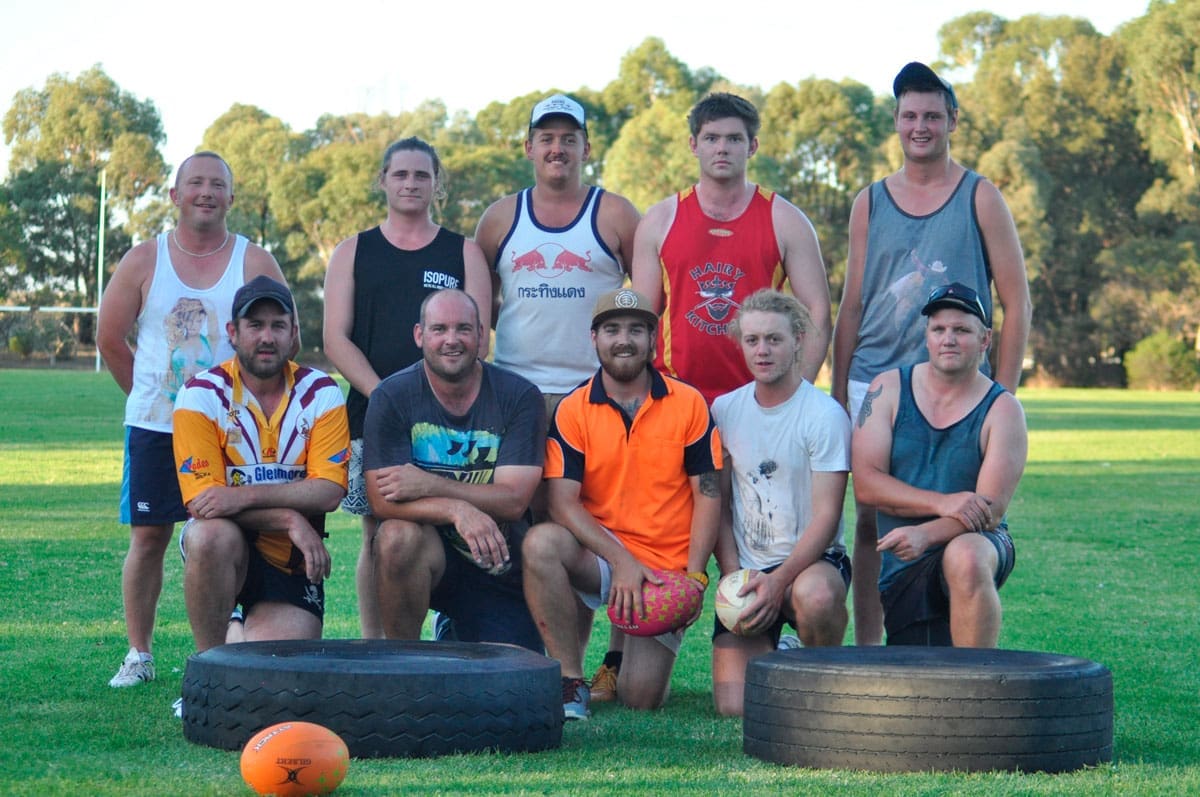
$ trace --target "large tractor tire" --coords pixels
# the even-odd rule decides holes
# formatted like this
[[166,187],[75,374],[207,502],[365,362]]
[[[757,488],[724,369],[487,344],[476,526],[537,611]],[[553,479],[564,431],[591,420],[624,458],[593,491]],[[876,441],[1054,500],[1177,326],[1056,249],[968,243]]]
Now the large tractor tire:
[[321,724],[340,735],[353,757],[428,757],[462,752],[487,751],[524,752],[559,747],[563,722],[559,663],[516,646],[481,643],[362,640],[312,640],[241,643],[217,647],[189,657],[183,681],[183,725],[185,738],[195,743],[229,750],[240,749],[261,728],[290,719]]
[[743,729],[745,753],[767,761],[813,768],[859,769],[885,772],[1006,770],[1062,772],[1111,761],[1113,738],[1113,692],[1111,672],[1098,663],[1060,655],[1009,650],[894,646],[819,648],[773,652],[751,661],[747,668]]

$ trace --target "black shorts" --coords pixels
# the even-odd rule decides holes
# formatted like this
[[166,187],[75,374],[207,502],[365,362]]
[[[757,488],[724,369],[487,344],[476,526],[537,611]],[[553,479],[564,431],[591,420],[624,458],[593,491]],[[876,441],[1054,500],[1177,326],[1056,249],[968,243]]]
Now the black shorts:
[[[311,613],[323,622],[325,607],[325,597],[324,584],[315,584],[309,581],[302,568],[298,573],[288,573],[268,563],[249,535],[242,531],[248,547],[248,560],[245,580],[237,596],[237,604],[242,606],[244,616],[249,616],[254,605],[261,602],[277,602],[299,607]],[[179,539],[181,557],[186,562],[185,539],[190,521],[182,530]]]
[[[844,551],[831,552],[827,551],[822,555],[821,560],[829,563],[836,569],[841,576],[845,587],[849,588],[852,576],[851,559]],[[771,636],[773,646],[778,645],[784,624],[790,624],[781,611],[775,622],[765,633]],[[733,633],[723,625],[714,612],[714,628],[712,637],[714,641],[723,634]],[[776,570],[781,565],[777,565],[765,569],[760,572],[770,573]]]
[[[887,645],[952,646],[949,622],[950,609],[948,591],[942,568],[943,546],[900,573],[896,580],[881,594]],[[999,562],[994,581],[997,590],[1005,583],[1015,564],[1015,548],[1005,526],[993,531],[981,532],[997,550]]]
[[508,543],[512,565],[503,575],[492,576],[466,558],[440,533],[446,565],[442,578],[431,593],[431,607],[453,620],[454,639],[469,642],[496,642],[513,644],[544,654],[542,640],[525,601],[521,578],[520,549],[526,523],[511,523]]
[[323,622],[325,607],[325,596],[324,585],[310,582],[304,572],[289,574],[268,563],[254,544],[249,544],[249,559],[245,581],[237,597],[237,601],[243,608],[245,615],[249,617],[255,604],[262,602],[280,602],[301,608],[314,615]]
[[124,467],[120,513],[120,521],[135,526],[151,526],[170,525],[187,520],[187,513],[182,500],[176,469],[171,434],[126,426]]

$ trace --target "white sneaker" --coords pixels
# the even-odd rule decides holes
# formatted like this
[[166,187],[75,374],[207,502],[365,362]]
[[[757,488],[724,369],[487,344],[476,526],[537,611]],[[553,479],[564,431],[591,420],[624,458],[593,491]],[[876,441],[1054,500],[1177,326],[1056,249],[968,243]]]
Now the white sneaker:
[[788,650],[799,649],[803,647],[802,643],[796,635],[788,634],[782,634],[777,645],[777,650]]
[[109,683],[110,687],[118,688],[134,686],[144,682],[149,682],[155,680],[155,669],[153,657],[143,660],[140,653],[135,648],[131,647],[121,666]]
[[172,705],[172,711],[175,718],[182,719],[183,705],[183,698],[181,697],[175,700]]

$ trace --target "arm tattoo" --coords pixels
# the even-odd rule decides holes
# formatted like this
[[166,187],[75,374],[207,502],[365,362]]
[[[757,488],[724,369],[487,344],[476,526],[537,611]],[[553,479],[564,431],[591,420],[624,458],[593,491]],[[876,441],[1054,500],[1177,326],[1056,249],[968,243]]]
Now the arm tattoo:
[[699,487],[700,491],[704,496],[711,497],[720,497],[720,487],[718,475],[717,471],[710,471],[699,475]]
[[857,427],[862,428],[871,414],[873,400],[881,395],[882,391],[881,387],[872,392],[868,391],[864,397],[857,420]]

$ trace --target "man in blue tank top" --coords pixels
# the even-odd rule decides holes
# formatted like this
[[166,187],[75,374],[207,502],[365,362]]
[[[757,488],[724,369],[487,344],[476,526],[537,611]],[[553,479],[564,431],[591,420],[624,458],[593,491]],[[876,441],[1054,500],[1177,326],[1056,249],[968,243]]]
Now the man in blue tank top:
[[989,317],[977,292],[959,282],[933,289],[922,309],[928,362],[887,371],[870,382],[853,433],[852,460],[856,500],[877,508],[878,541],[874,548],[882,557],[879,587],[888,644],[950,645],[994,648],[1000,635],[1001,609],[998,590],[1012,570],[1015,555],[1005,516],[1026,462],[1027,436],[1023,410],[1014,396],[978,369],[992,339]]
[[[856,418],[869,382],[882,372],[926,360],[918,311],[931,290],[956,281],[976,291],[989,318],[992,314],[992,281],[1003,312],[1003,327],[997,331],[996,380],[1011,392],[1017,390],[1029,328],[1031,308],[1023,254],[1013,219],[997,187],[950,156],[950,137],[958,123],[958,102],[952,86],[922,63],[907,63],[892,83],[896,100],[894,122],[904,156],[902,169],[860,191],[852,208],[846,278],[834,330],[832,394]],[[874,508],[859,504],[853,555],[855,635],[857,644],[878,644],[882,633],[880,606],[873,587],[880,560],[874,554]],[[982,364],[985,373],[991,373],[986,359]]]

